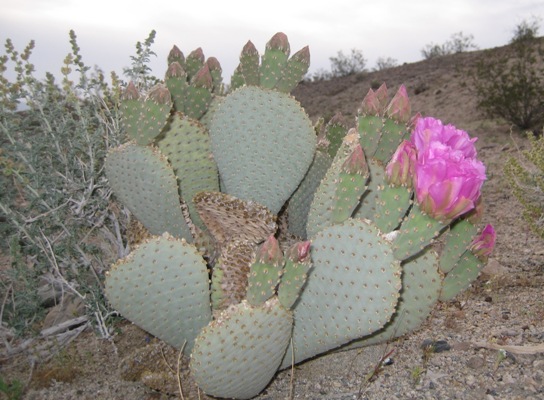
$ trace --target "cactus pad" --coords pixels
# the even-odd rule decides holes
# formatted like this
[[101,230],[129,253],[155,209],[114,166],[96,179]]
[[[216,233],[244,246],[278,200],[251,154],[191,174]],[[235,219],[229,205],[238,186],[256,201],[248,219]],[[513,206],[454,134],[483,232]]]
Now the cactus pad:
[[162,85],[158,85],[151,89],[145,98],[139,96],[134,85],[128,85],[125,97],[120,104],[120,110],[122,117],[129,139],[134,141],[140,145],[146,145],[151,143],[159,134],[167,122],[172,105],[170,93],[166,87]]
[[399,301],[396,312],[384,328],[373,334],[360,340],[356,340],[348,345],[344,349],[356,348],[386,342],[415,330],[421,326],[430,314],[438,300],[440,292],[442,280],[442,276],[438,271],[438,261],[436,253],[432,251],[427,251],[420,256],[402,264],[402,288]]
[[[355,220],[350,219],[342,224],[330,226],[317,234],[313,239],[311,252],[313,265],[304,289],[294,309],[295,321],[293,336],[295,362],[297,363],[321,353],[338,347],[350,341],[372,333],[381,328],[387,323],[395,311],[401,285],[401,272],[400,263],[394,258],[389,242],[381,238],[379,230],[369,221]],[[284,360],[283,367],[290,365],[290,360]]]
[[276,215],[297,187],[311,164],[316,146],[316,135],[308,117],[295,99],[286,94],[247,85],[237,90],[225,98],[215,113],[210,126],[210,134],[214,156],[218,166],[224,191],[241,199],[252,200],[264,205]]
[[308,221],[308,216],[314,195],[322,180],[332,163],[332,159],[327,152],[320,151],[316,151],[313,162],[303,180],[290,199],[287,207],[288,219],[289,223],[288,228],[290,232],[302,238],[307,238],[306,226]]
[[453,269],[444,278],[442,290],[440,294],[440,301],[448,301],[454,298],[460,292],[467,289],[470,285],[479,275],[484,263],[469,250],[467,250],[460,259]]
[[211,319],[211,311],[208,284],[208,273],[206,264],[193,245],[165,234],[160,237],[155,237],[145,242],[128,256],[114,265],[107,275],[105,285],[105,291],[109,301],[122,315],[153,335],[179,349],[184,345],[184,354],[190,354],[193,347],[193,341],[203,327],[207,325]]
[[127,143],[109,152],[105,164],[106,175],[115,194],[130,210],[143,225],[148,229],[151,234],[158,235],[167,232],[176,237],[192,241],[191,231],[184,218],[181,208],[176,178],[172,169],[165,157],[155,148],[139,146],[131,143]]
[[177,177],[180,193],[188,207],[192,222],[203,230],[204,226],[196,210],[193,199],[198,192],[205,191],[219,191],[219,184],[217,167],[212,157],[209,137],[203,126],[194,120],[184,117],[180,114],[176,114],[163,138],[158,142],[158,146],[162,153],[166,155]]
[[284,355],[291,335],[292,325],[292,314],[280,306],[277,298],[273,298],[260,307],[252,307],[245,301],[222,312],[219,317],[204,328],[196,340],[190,363],[192,374],[199,387],[208,395],[229,398],[248,399],[257,395],[263,390],[275,374]]

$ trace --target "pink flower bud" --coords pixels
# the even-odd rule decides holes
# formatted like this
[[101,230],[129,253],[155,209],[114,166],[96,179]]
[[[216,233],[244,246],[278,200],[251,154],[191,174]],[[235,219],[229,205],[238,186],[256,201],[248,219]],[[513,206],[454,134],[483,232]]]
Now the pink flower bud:
[[266,241],[260,247],[257,252],[256,257],[257,262],[265,264],[278,265],[283,262],[283,254],[281,250],[278,242],[276,238],[271,234]]
[[286,253],[286,257],[293,262],[300,263],[305,262],[308,258],[310,254],[310,250],[311,242],[309,241],[301,241],[303,242],[298,242],[294,244],[288,249]]
[[387,108],[386,112],[386,116],[395,120],[402,123],[408,123],[410,120],[411,109],[410,104],[405,86],[401,85]]
[[472,243],[470,249],[475,256],[479,257],[487,257],[490,255],[494,248],[496,240],[496,233],[492,225],[488,224],[483,230],[480,235],[475,238]]
[[343,164],[341,170],[349,174],[358,174],[364,176],[368,174],[369,170],[363,150],[360,144],[358,142],[351,154],[348,157]]
[[417,155],[415,147],[411,142],[404,140],[399,146],[393,155],[385,170],[388,182],[396,186],[401,186],[412,187],[413,178],[415,173],[415,168],[417,159]]
[[123,98],[123,99],[128,100],[137,100],[140,96],[136,87],[132,80],[130,81],[124,93]]
[[452,220],[474,208],[480,196],[482,185],[486,178],[484,164],[476,158],[476,150],[474,146],[475,138],[471,139],[465,131],[459,130],[451,125],[443,126],[441,121],[431,118],[419,118],[410,139],[417,149],[417,159],[414,182],[417,201],[424,212],[436,219],[446,222]]

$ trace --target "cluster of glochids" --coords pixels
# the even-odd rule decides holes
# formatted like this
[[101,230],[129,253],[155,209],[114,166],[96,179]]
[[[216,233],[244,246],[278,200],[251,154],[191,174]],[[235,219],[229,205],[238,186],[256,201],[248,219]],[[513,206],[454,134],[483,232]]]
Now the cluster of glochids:
[[479,273],[493,247],[496,234],[489,225],[479,233],[480,193],[486,172],[467,133],[432,118],[412,117],[406,90],[402,85],[389,102],[386,86],[368,92],[358,111],[355,127],[349,129],[341,115],[313,124],[298,102],[289,94],[309,69],[309,52],[307,46],[290,57],[288,37],[279,32],[268,42],[262,57],[250,41],[244,47],[228,93],[224,95],[220,65],[214,57],[206,60],[200,48],[186,57],[175,46],[171,53],[164,83],[141,95],[132,84],[127,87],[121,108],[129,141],[108,154],[105,168],[113,193],[146,228],[151,236],[113,266],[106,279],[106,297],[124,317],[189,356],[191,375],[205,393],[217,397],[250,398],[261,392],[278,370],[331,350],[364,346],[393,339],[419,328],[439,300],[448,300],[467,288]]

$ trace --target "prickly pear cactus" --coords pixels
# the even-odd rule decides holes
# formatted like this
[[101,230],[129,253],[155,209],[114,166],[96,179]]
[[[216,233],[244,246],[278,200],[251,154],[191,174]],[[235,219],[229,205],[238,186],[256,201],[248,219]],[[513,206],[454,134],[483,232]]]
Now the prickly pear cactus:
[[220,63],[197,48],[186,57],[176,46],[170,51],[165,83],[142,95],[130,84],[121,105],[129,142],[108,153],[105,170],[114,193],[154,236],[112,267],[106,279],[106,294],[114,308],[136,324],[191,357],[190,368],[192,376],[203,392],[212,396],[246,399],[258,395],[268,384],[277,371],[326,352],[381,343],[415,330],[425,321],[437,302],[450,300],[474,281],[494,246],[495,232],[489,225],[480,231],[480,190],[485,178],[485,167],[477,158],[472,139],[463,131],[434,119],[412,116],[406,90],[402,85],[390,101],[385,84],[376,91],[369,90],[358,111],[356,126],[351,128],[341,115],[313,126],[298,102],[288,94],[304,76],[310,63],[307,46],[291,56],[288,38],[282,32],[271,37],[261,58],[251,41],[245,45],[231,82],[231,92],[224,94]]

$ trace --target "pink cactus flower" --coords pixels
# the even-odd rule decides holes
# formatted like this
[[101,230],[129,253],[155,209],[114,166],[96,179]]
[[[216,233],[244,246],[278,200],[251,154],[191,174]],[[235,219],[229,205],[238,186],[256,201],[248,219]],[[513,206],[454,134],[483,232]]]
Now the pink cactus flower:
[[396,186],[401,186],[412,187],[413,178],[415,171],[417,156],[416,150],[411,141],[403,140],[393,155],[385,170],[388,182]]
[[475,238],[472,243],[470,248],[474,255],[478,257],[488,257],[492,252],[494,248],[496,240],[496,233],[492,225],[488,224],[483,230],[480,235]]
[[470,138],[467,132],[458,129],[454,126],[450,124],[444,126],[441,120],[430,117],[421,117],[416,120],[414,129],[410,139],[420,153],[424,152],[432,142],[440,142],[447,146],[453,151],[459,151],[463,154],[464,158],[475,158],[477,154],[474,144],[478,138]]
[[471,139],[465,131],[459,130],[451,125],[444,126],[441,121],[433,118],[419,118],[411,135],[411,140],[417,150],[417,161],[415,170],[414,183],[417,201],[424,212],[436,219],[446,222],[450,221],[471,210],[475,207],[481,193],[481,188],[486,178],[484,164],[475,157],[477,153],[474,144],[476,138]]

